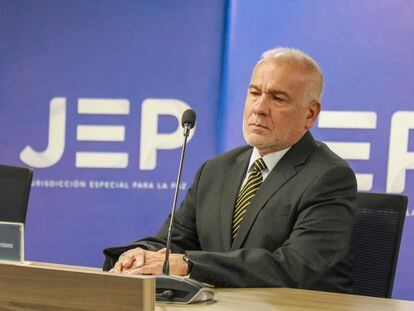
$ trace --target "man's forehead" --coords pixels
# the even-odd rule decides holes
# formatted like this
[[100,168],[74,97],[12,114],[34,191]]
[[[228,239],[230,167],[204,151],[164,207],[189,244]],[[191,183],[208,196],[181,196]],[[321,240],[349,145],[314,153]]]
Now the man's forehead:
[[[252,74],[251,83],[255,85],[265,82],[263,79],[274,78],[274,81],[280,80],[284,81],[289,80],[294,83],[306,83],[314,79],[314,74],[305,68],[300,63],[296,62],[285,62],[280,60],[276,59],[263,59],[257,63]],[[270,76],[266,77],[267,73]]]

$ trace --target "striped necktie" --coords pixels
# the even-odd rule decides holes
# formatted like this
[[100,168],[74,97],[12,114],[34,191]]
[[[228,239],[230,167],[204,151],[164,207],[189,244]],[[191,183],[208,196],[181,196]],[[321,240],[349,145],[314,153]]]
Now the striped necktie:
[[234,212],[233,216],[232,229],[232,239],[234,240],[241,223],[244,215],[252,199],[259,188],[263,182],[262,171],[266,168],[266,164],[264,162],[262,158],[258,158],[254,163],[250,169],[248,178],[246,184],[244,185],[237,198]]

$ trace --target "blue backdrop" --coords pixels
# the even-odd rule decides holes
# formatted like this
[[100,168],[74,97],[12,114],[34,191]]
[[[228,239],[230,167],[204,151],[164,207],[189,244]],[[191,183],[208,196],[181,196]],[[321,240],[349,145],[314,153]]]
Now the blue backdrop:
[[[173,113],[166,110],[162,103],[172,104],[178,110],[184,103],[198,112],[198,123],[194,138],[190,141],[182,180],[185,191],[199,165],[207,158],[215,155],[216,135],[214,125],[220,98],[220,75],[225,12],[225,1],[180,2],[160,1],[45,1],[1,1],[0,56],[0,143],[2,147],[1,162],[10,164],[34,166],[34,179],[26,227],[26,255],[27,259],[92,266],[100,266],[103,261],[102,249],[107,246],[125,243],[155,232],[171,209],[173,191],[180,151],[161,146],[157,152],[156,166],[140,168],[140,153],[159,137],[147,133],[142,137],[141,126],[146,122],[145,131],[155,124],[150,117],[155,115],[158,122],[155,130],[159,135],[175,132],[178,122]],[[121,158],[109,168],[93,167],[109,160],[97,161],[101,153],[122,154]],[[98,128],[98,135],[92,130],[85,131],[85,126],[97,126],[110,125],[109,132]],[[66,119],[65,134],[59,135],[60,129],[51,126],[55,118],[60,125]],[[79,157],[84,152],[94,152],[86,164]],[[105,111],[94,108],[94,102],[101,106],[110,105]],[[22,152],[28,145],[34,150],[22,156]],[[57,106],[50,119],[51,101]],[[143,115],[144,100],[147,104],[146,116]],[[54,136],[52,145],[48,127]],[[59,159],[62,144],[64,149]]]
[[[412,79],[414,47],[414,4],[406,1],[377,1],[373,0],[333,1],[220,0],[198,1],[24,1],[0,0],[0,125],[1,163],[34,167],[35,173],[26,225],[26,258],[34,260],[100,267],[102,260],[101,249],[107,246],[125,243],[155,232],[170,210],[179,154],[178,116],[188,105],[196,110],[198,117],[197,129],[189,144],[181,191],[183,195],[199,165],[206,159],[243,143],[241,128],[244,99],[252,70],[262,51],[278,46],[295,46],[315,57],[325,74],[324,110],[312,133],[349,161],[357,174],[360,190],[409,194],[413,190],[414,148],[412,133],[414,127]],[[414,205],[410,203],[401,249],[393,298],[414,299],[410,280],[414,278],[410,263],[414,258],[412,247]]]
[[[242,124],[243,103],[253,68],[262,52],[277,46],[292,46],[304,50],[318,61],[324,73],[325,89],[322,101],[322,113],[312,133],[320,140],[328,142],[330,146],[350,163],[357,175],[359,189],[366,191],[403,193],[410,196],[414,189],[414,141],[413,88],[414,22],[411,17],[414,13],[414,3],[403,1],[378,1],[374,0],[336,1],[278,1],[272,0],[252,1],[232,0],[229,11],[228,32],[224,68],[225,68],[221,112],[222,139],[220,143],[220,152],[243,143]],[[413,239],[414,233],[414,203],[410,202],[406,219],[393,295],[394,298],[414,299],[412,283],[414,273],[411,263],[414,259]],[[395,134],[390,133],[393,124]],[[404,134],[409,141],[403,141]],[[405,178],[401,173],[407,171]]]

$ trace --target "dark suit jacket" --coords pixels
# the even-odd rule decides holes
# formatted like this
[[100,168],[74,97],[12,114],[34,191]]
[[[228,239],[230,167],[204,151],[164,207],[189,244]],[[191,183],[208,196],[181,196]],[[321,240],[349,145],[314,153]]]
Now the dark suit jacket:
[[[355,208],[356,190],[356,182],[354,174],[346,162],[333,153],[322,143],[315,141],[309,132],[288,151],[271,172],[260,187],[247,210],[236,237],[232,243],[231,236],[232,216],[236,198],[249,163],[252,148],[247,146],[238,148],[205,162],[196,175],[193,183],[181,206],[177,211],[173,229],[173,252],[187,252],[193,266],[191,273],[192,278],[221,287],[291,287],[352,293],[352,255],[351,238]],[[120,253],[138,246],[152,250],[164,248],[169,220],[168,218],[156,236],[144,239],[127,246],[103,250],[106,256],[105,271],[114,265]]]

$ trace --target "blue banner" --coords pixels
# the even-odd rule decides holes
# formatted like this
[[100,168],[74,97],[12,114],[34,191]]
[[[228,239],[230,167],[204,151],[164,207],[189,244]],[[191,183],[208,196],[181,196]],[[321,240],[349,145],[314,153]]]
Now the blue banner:
[[197,113],[197,127],[188,146],[180,191],[182,195],[187,189],[195,172],[204,160],[216,154],[216,117],[220,99],[220,80],[225,11],[225,1],[63,1],[43,0],[39,1],[1,1],[0,6],[0,143],[2,147],[1,162],[7,164],[34,167],[34,175],[26,226],[26,259],[32,260],[100,267],[103,262],[102,248],[112,245],[123,244],[154,233],[170,212],[182,140],[182,131],[179,118],[184,110],[191,106]]
[[[223,132],[219,150],[224,151],[244,143],[242,135],[242,116],[245,96],[253,68],[263,51],[279,46],[297,47],[314,57],[319,63],[324,73],[325,87],[322,103],[322,112],[312,132],[317,139],[327,142],[330,148],[349,161],[357,175],[359,191],[367,191],[409,194],[414,192],[414,139],[413,135],[414,123],[413,87],[414,23],[412,17],[414,13],[414,3],[405,1],[388,2],[371,0],[339,1],[285,1],[265,0],[253,2],[232,0],[230,9],[229,32],[227,40],[223,100],[221,124]],[[414,201],[409,203],[401,247],[393,297],[403,299],[413,299],[412,282],[414,274],[410,264],[414,259],[413,241],[414,227]]]

